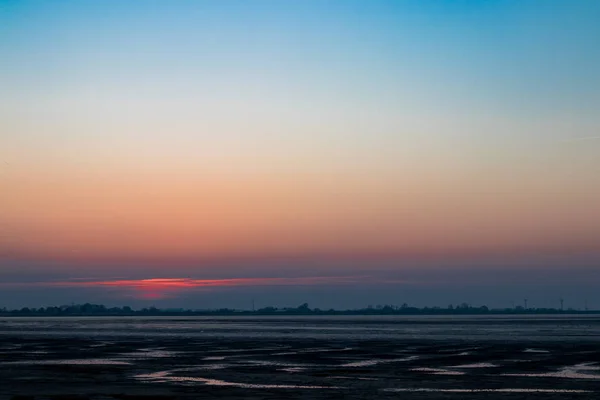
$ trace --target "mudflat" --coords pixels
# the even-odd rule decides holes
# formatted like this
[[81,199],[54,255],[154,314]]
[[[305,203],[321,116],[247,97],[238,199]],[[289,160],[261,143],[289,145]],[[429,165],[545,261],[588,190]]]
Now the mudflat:
[[[101,319],[29,320],[24,319],[0,321],[0,399],[184,399],[215,398],[238,399],[363,399],[386,398],[419,399],[600,399],[600,338],[584,327],[596,327],[597,320],[538,322],[506,320],[473,320],[466,324],[450,319],[439,322],[428,320],[422,327],[422,338],[418,337],[421,321],[374,319],[349,319],[243,320],[216,319],[146,320]],[[520,324],[536,331],[535,340],[512,328]],[[469,335],[452,332],[455,327],[460,331],[464,328],[471,331]],[[160,326],[154,333],[146,328]],[[582,331],[582,336],[572,333]]]

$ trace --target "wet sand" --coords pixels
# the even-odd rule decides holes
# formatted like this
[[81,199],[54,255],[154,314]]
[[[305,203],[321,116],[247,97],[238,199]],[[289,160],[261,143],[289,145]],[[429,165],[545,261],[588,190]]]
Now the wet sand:
[[42,331],[20,335],[16,332],[0,335],[0,399],[189,399],[212,398],[241,399],[368,399],[380,398],[413,399],[600,399],[600,347],[598,341],[530,340],[525,338],[506,340],[491,339],[465,340],[456,338],[440,340],[407,338],[391,339],[339,338],[242,337],[147,336],[74,335],[70,337],[47,335]]

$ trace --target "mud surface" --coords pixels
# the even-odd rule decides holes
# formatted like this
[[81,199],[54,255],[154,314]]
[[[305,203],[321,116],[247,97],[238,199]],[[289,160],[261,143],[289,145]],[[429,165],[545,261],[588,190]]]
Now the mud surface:
[[34,332],[30,330],[7,332],[0,335],[0,399],[185,399],[214,398],[237,399],[372,399],[376,398],[415,399],[600,399],[600,340],[535,340],[511,337],[504,340],[499,336],[463,339],[456,337],[439,340],[428,338],[372,338],[355,335],[303,338],[297,336],[265,337],[249,334],[247,338],[216,335],[126,335],[94,334],[51,335],[52,327]]

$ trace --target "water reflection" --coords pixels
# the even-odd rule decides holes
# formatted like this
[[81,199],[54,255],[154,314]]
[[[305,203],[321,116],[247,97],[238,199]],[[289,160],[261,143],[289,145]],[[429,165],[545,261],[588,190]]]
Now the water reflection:
[[579,364],[574,366],[564,367],[555,372],[535,373],[520,373],[502,374],[503,376],[526,377],[556,378],[579,379],[600,379],[600,367],[590,364]]
[[427,392],[450,393],[527,393],[593,393],[593,391],[587,390],[565,389],[545,389],[523,388],[513,388],[491,389],[451,389],[429,388],[389,388],[382,391],[393,392]]
[[373,366],[379,364],[385,363],[406,362],[418,359],[418,356],[412,356],[408,357],[393,359],[371,359],[352,362],[341,365],[341,367],[362,367]]
[[174,376],[168,371],[163,371],[155,373],[138,375],[134,378],[144,381],[164,383],[168,382],[183,383],[200,383],[211,386],[222,386],[235,387],[249,389],[344,389],[343,387],[335,386],[302,385],[276,384],[253,384],[234,382],[208,378],[183,376]]
[[65,359],[63,360],[30,360],[14,361],[4,362],[0,363],[6,365],[131,365],[130,362],[112,359]]
[[487,363],[481,362],[483,363],[475,363],[471,364],[459,365],[448,367],[449,368],[464,368],[468,369],[483,368],[492,368],[497,367],[499,366],[491,363]]
[[415,368],[411,369],[411,371],[428,373],[428,374],[437,375],[465,375],[465,373],[460,371],[453,371],[445,369],[437,368],[422,367],[420,368]]

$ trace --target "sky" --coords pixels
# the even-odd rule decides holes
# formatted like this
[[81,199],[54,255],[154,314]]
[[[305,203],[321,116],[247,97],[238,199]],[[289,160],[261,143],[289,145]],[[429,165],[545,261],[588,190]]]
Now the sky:
[[557,306],[560,297],[573,308],[600,307],[600,51],[600,3],[594,0],[326,1],[74,1],[0,1],[0,263],[0,307],[44,306],[76,302],[204,308],[219,307],[249,308],[253,298],[258,305],[301,305],[344,308],[380,304],[442,305],[465,302],[502,307],[528,300],[531,306]]

